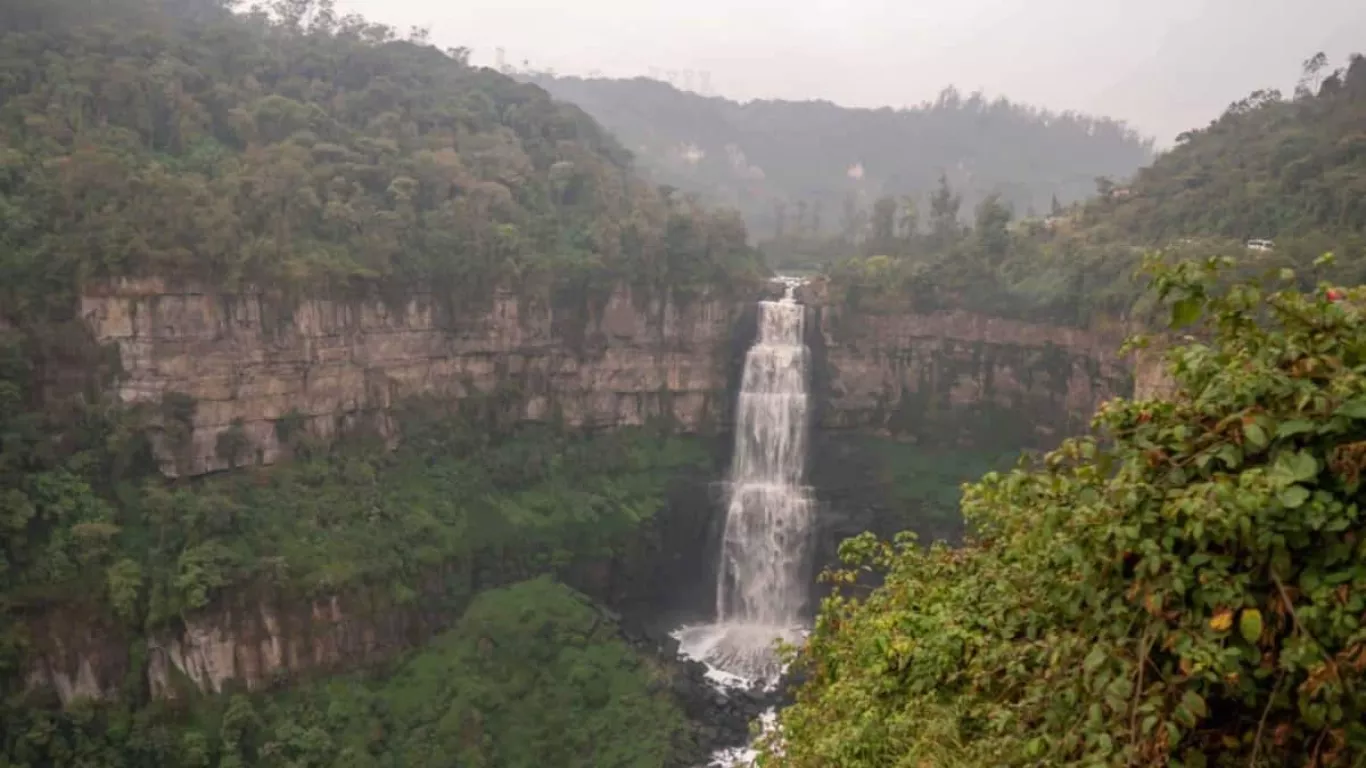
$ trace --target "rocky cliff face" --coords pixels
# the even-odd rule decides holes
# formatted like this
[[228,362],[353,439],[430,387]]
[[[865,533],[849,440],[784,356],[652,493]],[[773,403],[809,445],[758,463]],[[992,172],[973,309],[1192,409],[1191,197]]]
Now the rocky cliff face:
[[892,314],[860,313],[817,304],[809,341],[817,359],[818,426],[827,429],[856,429],[915,441],[1026,446],[1046,445],[1067,434],[1083,431],[1098,403],[1131,392],[1129,369],[1115,354],[1121,341],[1081,330],[1032,324],[958,311]]
[[452,307],[430,294],[415,294],[396,304],[375,299],[307,298],[293,304],[271,299],[260,291],[226,295],[155,280],[127,280],[89,291],[80,308],[97,341],[116,344],[124,373],[117,392],[124,403],[161,403],[157,454],[167,475],[199,474],[243,463],[273,463],[283,454],[278,426],[284,419],[325,438],[349,423],[366,418],[386,434],[394,433],[390,409],[403,398],[422,394],[455,400],[499,391],[511,395],[516,416],[590,428],[640,424],[656,416],[671,419],[687,431],[713,424],[724,410],[730,337],[746,302],[705,299],[687,302],[637,296],[620,287],[602,301],[559,306],[550,301],[499,292],[485,308]]
[[[729,407],[728,391],[753,330],[744,321],[754,301],[707,298],[686,302],[639,297],[620,287],[602,300],[569,305],[499,292],[485,308],[452,308],[431,294],[417,294],[394,304],[375,299],[309,298],[288,305],[257,291],[230,296],[148,280],[123,281],[88,292],[80,307],[97,340],[116,345],[124,372],[118,391],[122,402],[154,404],[157,454],[167,475],[199,474],[243,463],[271,463],[282,457],[281,422],[324,437],[362,419],[393,435],[392,407],[407,396],[426,395],[454,400],[502,392],[514,417],[592,428],[640,424],[652,418],[667,418],[688,432],[721,425]],[[1114,356],[1118,338],[955,311],[884,314],[851,311],[808,296],[817,428],[859,430],[903,438],[1033,445],[1083,429],[1097,403],[1132,390],[1129,369]]]
[[441,627],[427,615],[411,608],[368,612],[354,599],[332,598],[295,604],[244,598],[238,604],[224,605],[184,619],[183,626],[144,638],[129,638],[115,626],[89,621],[102,615],[98,608],[83,616],[61,612],[29,626],[29,633],[40,644],[28,667],[28,687],[52,689],[64,705],[81,698],[112,699],[129,685],[145,685],[156,698],[175,698],[193,690],[218,694],[231,684],[255,690],[307,670],[358,666],[393,657]]

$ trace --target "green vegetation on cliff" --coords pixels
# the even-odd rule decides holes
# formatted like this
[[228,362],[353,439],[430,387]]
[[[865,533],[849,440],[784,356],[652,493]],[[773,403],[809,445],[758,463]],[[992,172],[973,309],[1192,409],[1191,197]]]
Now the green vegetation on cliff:
[[[52,470],[19,475],[6,491],[4,564],[0,606],[11,616],[62,608],[113,617],[135,636],[175,627],[182,618],[248,594],[286,602],[343,594],[366,595],[374,610],[400,609],[415,602],[457,610],[477,590],[548,572],[570,578],[591,564],[621,570],[650,561],[650,521],[663,506],[669,483],[687,472],[709,469],[709,456],[695,442],[638,429],[579,439],[547,429],[526,428],[510,435],[485,423],[423,411],[413,417],[398,450],[390,453],[381,439],[355,435],[327,452],[296,445],[301,456],[278,467],[241,471],[168,486],[158,476],[116,479],[100,471],[119,459],[91,450]],[[5,635],[13,655],[0,658],[0,674],[19,674],[23,649],[44,650],[20,622]]]
[[[866,219],[873,200],[882,196],[907,197],[918,204],[931,194],[941,173],[948,172],[971,206],[995,193],[1020,210],[1046,211],[1054,199],[1070,204],[1089,195],[1096,176],[1126,177],[1151,160],[1151,144],[1119,122],[1070,113],[1056,114],[1001,99],[989,100],[977,92],[965,97],[953,88],[945,89],[935,101],[904,110],[843,108],[827,102],[754,101],[742,104],[685,92],[656,81],[532,77],[556,97],[577,104],[617,135],[659,182],[702,195],[705,200],[740,209],[753,232],[763,239],[848,233]],[[774,263],[792,267],[794,253],[774,250]]]
[[161,702],[136,712],[123,705],[97,707],[87,704],[66,712],[30,708],[6,710],[0,737],[0,763],[17,768],[60,765],[99,768],[151,765],[167,768],[320,768],[327,766],[374,768],[439,765],[576,768],[655,768],[675,764],[689,737],[683,715],[669,693],[668,674],[622,642],[614,622],[582,596],[543,577],[479,594],[453,628],[385,674],[339,676],[270,695],[239,694],[198,701]]
[[808,645],[798,655],[809,680],[781,719],[782,748],[769,750],[766,766],[998,766],[1005,765],[1356,766],[1366,757],[1366,539],[1362,538],[1361,482],[1366,449],[1366,288],[1273,289],[1242,282],[1220,290],[1216,274],[1227,261],[1158,270],[1155,283],[1179,327],[1204,318],[1194,331],[1206,340],[1174,348],[1167,356],[1179,390],[1170,401],[1111,401],[1096,416],[1097,435],[1069,440],[1033,467],[988,476],[966,490],[964,509],[976,531],[967,547],[922,549],[907,537],[893,546],[865,537],[844,545],[851,570],[832,573],[835,583],[849,585],[868,567],[886,578],[870,595],[853,587],[826,601]]

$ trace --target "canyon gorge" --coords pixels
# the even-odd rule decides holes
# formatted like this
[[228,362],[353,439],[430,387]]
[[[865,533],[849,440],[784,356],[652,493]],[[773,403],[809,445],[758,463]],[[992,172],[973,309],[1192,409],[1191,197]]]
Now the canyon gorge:
[[[256,290],[232,294],[158,280],[125,280],[92,287],[80,300],[81,316],[95,342],[116,349],[120,373],[113,385],[123,405],[150,407],[154,454],[163,474],[184,479],[289,458],[285,425],[325,441],[361,423],[394,442],[398,409],[411,398],[431,398],[451,403],[482,398],[513,422],[541,422],[589,432],[656,424],[701,442],[712,457],[711,468],[681,473],[671,481],[666,508],[650,524],[669,545],[636,563],[608,562],[578,566],[571,583],[612,604],[669,608],[682,616],[705,610],[714,588],[715,543],[724,514],[716,484],[728,462],[733,413],[744,356],[757,331],[756,299],[775,290],[767,285],[755,295],[646,295],[621,285],[590,300],[558,303],[552,293],[500,291],[483,305],[459,306],[432,294],[416,293],[400,299],[314,296],[290,301]],[[918,520],[916,505],[886,491],[893,481],[879,456],[927,443],[935,449],[1012,455],[1082,429],[1098,402],[1131,390],[1131,368],[1116,356],[1118,338],[958,311],[871,313],[829,303],[816,286],[803,288],[806,345],[811,351],[810,479],[816,509],[814,558],[819,568],[832,564],[839,541],[868,529],[886,535],[907,527],[938,538],[958,535],[953,520]],[[258,687],[307,670],[348,668],[388,658],[450,624],[436,599],[398,607],[373,590],[353,590],[305,599],[260,592],[230,594],[154,633],[144,649],[97,611],[73,605],[33,618],[36,653],[28,674],[30,685],[52,687],[63,700],[113,695],[138,657],[146,683],[156,695],[173,696],[179,679],[205,691]],[[438,567],[425,576],[427,596],[439,595],[448,576]]]

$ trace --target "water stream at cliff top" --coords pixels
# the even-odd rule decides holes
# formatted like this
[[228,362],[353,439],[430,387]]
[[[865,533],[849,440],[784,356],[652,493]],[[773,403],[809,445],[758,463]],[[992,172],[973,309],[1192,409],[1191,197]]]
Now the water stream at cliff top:
[[[775,686],[783,668],[774,648],[777,641],[798,643],[806,633],[801,616],[808,596],[810,541],[813,507],[810,491],[804,484],[807,455],[809,352],[804,343],[805,308],[795,301],[796,279],[786,278],[784,298],[758,304],[758,336],[746,356],[736,414],[734,453],[727,486],[727,513],[718,567],[715,623],[681,627],[676,633],[682,655],[707,663],[712,679],[722,686]],[[732,765],[745,759],[741,752],[718,757],[714,765]]]

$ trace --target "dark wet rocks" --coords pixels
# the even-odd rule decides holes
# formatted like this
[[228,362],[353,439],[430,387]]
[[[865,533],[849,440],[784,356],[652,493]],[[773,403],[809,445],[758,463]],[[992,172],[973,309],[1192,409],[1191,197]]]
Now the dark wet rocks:
[[678,642],[666,633],[631,628],[623,630],[623,637],[636,649],[657,659],[665,673],[655,685],[670,689],[692,727],[689,743],[681,745],[675,765],[679,768],[691,768],[708,765],[713,754],[721,750],[742,747],[749,742],[762,714],[786,702],[782,691],[787,687],[781,683],[774,691],[760,688],[720,688],[707,676],[708,668],[703,663],[678,657]]
[[680,674],[674,679],[674,691],[681,702],[686,715],[694,727],[695,748],[689,752],[687,766],[706,766],[715,752],[725,749],[743,747],[751,740],[760,718],[764,712],[777,706],[780,697],[777,691],[766,691],[760,688],[737,688],[719,689],[706,677],[707,667],[699,662],[679,661]]

